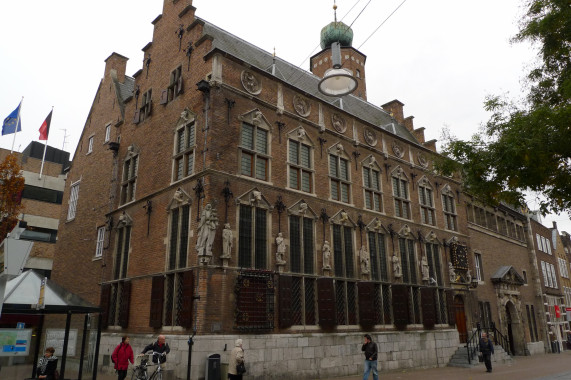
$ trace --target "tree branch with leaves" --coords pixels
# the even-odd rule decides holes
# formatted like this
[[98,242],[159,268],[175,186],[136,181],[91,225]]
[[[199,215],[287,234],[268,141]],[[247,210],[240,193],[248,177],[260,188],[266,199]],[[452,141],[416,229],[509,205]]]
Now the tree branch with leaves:
[[18,217],[23,207],[21,203],[21,195],[24,188],[25,181],[21,172],[21,168],[15,154],[9,154],[0,164],[0,241],[2,241],[6,236],[15,226],[18,220]]
[[441,158],[436,163],[437,169],[447,175],[458,170],[462,175],[466,190],[492,203],[506,202],[523,206],[525,193],[531,191],[544,196],[539,205],[541,213],[571,211],[571,7],[568,0],[526,0],[527,11],[521,21],[519,33],[513,38],[513,42],[528,41],[539,47],[540,63],[528,73],[526,79],[526,99],[520,102],[501,96],[488,96],[483,107],[491,113],[491,117],[479,132],[466,142],[449,136],[445,137]]

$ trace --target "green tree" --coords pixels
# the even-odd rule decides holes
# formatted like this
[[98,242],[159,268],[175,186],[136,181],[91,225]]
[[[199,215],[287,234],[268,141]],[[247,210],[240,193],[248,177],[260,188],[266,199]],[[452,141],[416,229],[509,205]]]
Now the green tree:
[[0,240],[1,242],[14,227],[18,220],[18,216],[22,208],[21,201],[21,194],[24,188],[24,178],[21,173],[21,169],[19,165],[15,154],[9,154],[0,164]]
[[571,18],[571,5],[568,0],[527,0],[525,14],[520,23],[520,32],[513,38],[513,42],[529,41],[538,48],[540,58],[537,65],[527,74],[524,100],[519,102],[502,96],[488,96],[484,108],[491,113],[491,117],[481,130],[468,141],[459,140],[449,136],[445,137],[445,144],[442,151],[443,159],[436,161],[437,168],[446,174],[456,171],[461,172],[467,191],[481,196],[486,200],[493,203],[503,201],[513,204],[523,205],[525,192],[531,191],[544,195],[540,207],[541,213],[571,211]]

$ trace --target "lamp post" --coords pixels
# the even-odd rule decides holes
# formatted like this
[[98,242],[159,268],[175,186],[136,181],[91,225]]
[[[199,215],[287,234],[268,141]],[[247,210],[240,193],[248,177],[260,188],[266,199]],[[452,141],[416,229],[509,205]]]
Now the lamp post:
[[349,69],[343,68],[342,69],[340,44],[338,41],[331,44],[332,60],[333,68],[327,70],[318,85],[318,90],[323,94],[329,96],[340,97],[351,93],[356,90],[358,84],[357,80],[353,77],[352,73]]

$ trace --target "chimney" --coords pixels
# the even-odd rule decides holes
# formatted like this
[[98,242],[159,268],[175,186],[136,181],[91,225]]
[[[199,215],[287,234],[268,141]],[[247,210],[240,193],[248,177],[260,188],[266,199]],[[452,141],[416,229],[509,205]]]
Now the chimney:
[[[398,100],[396,99],[382,105],[381,107],[391,115],[400,125],[404,125],[404,115],[403,108],[404,104]],[[412,119],[411,122],[412,124]]]
[[112,71],[115,71],[117,79],[120,83],[125,83],[125,75],[128,58],[114,52],[105,60],[105,64],[106,62],[104,77],[110,76]]
[[404,125],[406,129],[412,132],[414,129],[413,122],[414,116],[409,116],[405,118],[404,119]]

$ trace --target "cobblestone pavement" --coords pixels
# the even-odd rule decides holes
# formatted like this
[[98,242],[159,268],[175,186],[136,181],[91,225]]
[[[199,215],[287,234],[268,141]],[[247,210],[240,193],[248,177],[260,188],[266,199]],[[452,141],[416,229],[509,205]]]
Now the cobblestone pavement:
[[[559,354],[548,354],[514,358],[511,363],[493,363],[493,373],[486,373],[483,364],[470,368],[464,368],[448,367],[387,372],[380,372],[378,377],[382,380],[450,380],[512,379],[523,380],[571,380],[571,351],[565,351]],[[18,372],[11,372],[9,368],[4,368],[0,375],[0,380],[21,380],[29,376],[30,369],[27,365],[18,368]],[[97,380],[117,380],[116,374],[110,374],[98,373]],[[326,380],[362,380],[362,375],[331,378]],[[92,379],[90,374],[83,379]],[[244,380],[248,380],[248,376],[244,376]],[[368,379],[373,379],[371,374]]]
[[[388,372],[380,372],[378,377],[382,380],[406,380],[410,379],[427,380],[469,380],[494,379],[541,380],[571,380],[571,351],[564,351],[563,353],[557,354],[552,354],[538,355],[523,357],[518,356],[513,359],[511,364],[493,363],[493,373],[486,373],[483,363],[473,368],[465,368],[447,367],[415,370]],[[359,376],[339,377],[331,380],[361,380],[363,375]],[[373,379],[371,374],[368,379]]]

